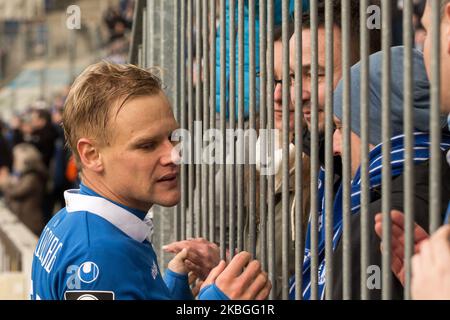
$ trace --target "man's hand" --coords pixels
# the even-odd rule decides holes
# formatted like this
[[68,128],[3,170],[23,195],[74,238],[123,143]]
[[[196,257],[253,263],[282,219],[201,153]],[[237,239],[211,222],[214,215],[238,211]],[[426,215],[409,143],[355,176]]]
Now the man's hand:
[[[392,236],[391,240],[392,246],[392,263],[391,267],[392,271],[404,287],[405,281],[404,259],[405,243],[405,218],[403,213],[399,211],[393,210],[391,211],[392,231]],[[429,236],[427,232],[417,224],[414,225],[414,254],[419,252],[421,242],[428,238]],[[380,213],[375,216],[375,230],[378,236],[382,239],[382,214]],[[383,250],[383,246],[381,246],[381,250]]]
[[174,242],[162,247],[166,252],[177,253],[185,248],[188,249],[185,263],[188,270],[193,272],[200,280],[205,280],[211,270],[219,264],[220,260],[220,251],[217,245],[202,238]]
[[194,299],[198,295],[203,284],[203,281],[199,279],[198,278],[194,273],[190,272],[189,273],[188,278],[189,284],[191,287],[192,294],[194,297]]
[[174,272],[180,274],[187,274],[188,270],[186,266],[186,260],[188,253],[188,249],[182,249],[168,264],[168,269],[169,269]]
[[272,287],[271,283],[268,279],[267,273],[261,270],[261,264],[256,260],[251,260],[251,255],[247,252],[239,252],[232,260],[227,267],[225,261],[220,261],[219,265],[212,270],[202,287],[215,283],[218,288],[231,299],[236,300],[263,300],[267,298]]
[[423,241],[419,253],[414,256],[412,262],[412,295],[413,299],[423,300],[427,299],[440,300],[450,300],[450,224],[442,227],[428,240]]

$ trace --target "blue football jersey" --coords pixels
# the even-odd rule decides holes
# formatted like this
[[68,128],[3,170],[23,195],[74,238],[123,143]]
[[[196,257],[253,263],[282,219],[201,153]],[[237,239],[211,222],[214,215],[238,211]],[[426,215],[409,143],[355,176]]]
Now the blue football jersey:
[[53,217],[44,230],[35,249],[32,266],[32,299],[81,300],[144,299],[193,299],[189,286],[187,275],[181,275],[170,271],[166,272],[166,283],[162,278],[155,253],[151,244],[147,239],[151,226],[144,221],[145,213],[130,209],[103,198],[82,185],[81,190],[70,190],[65,192],[66,206]]

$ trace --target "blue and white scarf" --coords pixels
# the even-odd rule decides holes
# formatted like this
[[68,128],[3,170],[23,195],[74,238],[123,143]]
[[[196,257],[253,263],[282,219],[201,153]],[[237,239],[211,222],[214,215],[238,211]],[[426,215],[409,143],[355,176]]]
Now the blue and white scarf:
[[[324,195],[325,189],[325,172],[322,167],[319,174],[318,189],[319,204],[318,219],[318,256],[319,260],[318,277],[318,295],[320,299],[324,299],[325,285],[325,229],[324,225],[325,217],[325,199]],[[369,154],[369,180],[370,190],[372,193],[374,188],[381,186],[382,180],[382,144],[378,144]],[[311,221],[310,219],[308,226],[305,244],[304,260],[303,267],[303,282],[302,295],[304,300],[309,300],[311,292]],[[391,139],[391,154],[392,176],[394,178],[402,174],[404,161],[404,134]],[[428,133],[414,133],[414,163],[418,164],[429,160],[430,156],[430,138]],[[337,192],[334,203],[333,234],[333,250],[336,250],[338,244],[342,233],[343,224],[342,217],[342,184]],[[361,185],[360,168],[351,183],[351,214],[357,214],[360,210],[360,203]],[[444,135],[442,139],[441,148],[443,151],[450,148],[450,135]],[[295,277],[291,277],[289,294],[291,299],[295,299]]]

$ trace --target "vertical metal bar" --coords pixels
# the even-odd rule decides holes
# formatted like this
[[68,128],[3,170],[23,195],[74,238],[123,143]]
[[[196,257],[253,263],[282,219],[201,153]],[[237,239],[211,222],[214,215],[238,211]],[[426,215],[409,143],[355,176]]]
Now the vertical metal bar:
[[143,13],[142,17],[143,23],[143,32],[142,36],[143,36],[142,42],[143,46],[143,53],[142,66],[145,68],[149,67],[148,66],[148,51],[152,49],[149,48],[148,25],[148,18],[147,20],[148,12],[147,7],[145,7]]
[[[196,39],[195,41],[196,45],[195,54],[196,68],[195,75],[196,73],[195,94],[195,121],[200,124],[202,120],[202,44],[202,19],[201,0],[195,0],[195,15],[196,20],[195,30]],[[194,143],[196,152],[195,171],[196,178],[195,179],[195,197],[196,205],[194,206],[195,214],[195,236],[199,238],[201,234],[202,212],[202,198],[205,194],[202,192],[203,182],[203,177],[201,159],[201,152],[202,140],[202,136],[201,132],[203,129],[202,125],[197,125],[198,129],[196,133],[196,137]],[[200,148],[200,155],[199,151]]]
[[[249,0],[249,90],[250,94],[249,101],[249,127],[250,131],[256,130],[256,79],[255,34],[255,0]],[[255,184],[256,180],[256,166],[253,161],[249,161],[249,230],[249,236],[250,252],[252,257],[256,257],[256,188]],[[249,140],[249,160],[256,154],[255,141]]]
[[326,236],[325,243],[326,295],[326,300],[331,300],[333,291],[333,282],[332,278],[333,270],[333,216],[334,174],[333,151],[333,133],[334,129],[333,120],[333,115],[334,67],[334,50],[333,3],[327,0],[325,9],[326,49],[326,87],[325,116],[325,201],[325,230]]
[[137,60],[137,65],[142,68],[144,67],[143,62],[143,47],[141,43],[138,47]]
[[[209,85],[210,77],[209,54],[208,53],[209,44],[208,29],[209,29],[208,18],[209,13],[208,8],[209,0],[202,0],[202,21],[203,55],[203,61],[198,63],[203,66],[203,121],[203,129],[205,133],[210,127],[209,125],[210,116],[209,99],[210,89]],[[208,167],[202,159],[202,188],[203,192],[202,211],[202,237],[209,238],[209,230],[208,226],[209,218],[209,203],[208,182],[209,174]]]
[[[260,48],[259,53],[259,60],[260,64],[259,68],[260,74],[260,129],[265,129],[267,122],[267,112],[266,108],[267,102],[267,97],[266,95],[268,86],[267,81],[266,54],[267,46],[267,28],[266,24],[267,20],[267,0],[259,0],[259,16],[260,20],[259,41]],[[259,229],[260,239],[260,253],[262,269],[268,271],[267,250],[267,183],[266,176],[260,173],[259,172],[260,186],[260,207],[259,211],[260,221]],[[261,143],[260,154],[260,163],[266,163],[266,154],[264,146],[264,143]]]
[[[236,29],[235,19],[236,7],[236,0],[229,0],[229,38],[230,48],[229,52],[230,66],[229,75],[230,73],[229,84],[229,124],[230,132],[235,132],[236,124]],[[235,219],[236,215],[235,208],[236,210],[235,198],[236,180],[235,153],[236,151],[234,138],[229,140],[229,158],[231,162],[229,176],[229,223],[229,243],[230,259],[234,256],[236,245],[236,221]],[[235,136],[231,135],[230,138]]]
[[[302,210],[303,208],[303,170],[303,163],[302,159],[303,153],[303,140],[301,134],[295,134],[295,194],[296,203],[295,206],[295,300],[302,300],[302,284],[304,249],[303,218]],[[302,0],[295,0],[295,27],[295,59],[296,63],[294,75],[296,75],[295,90],[295,133],[299,133],[303,132],[303,128],[302,93],[303,89],[302,76],[302,19]]]
[[[174,18],[173,30],[174,34],[174,50],[173,55],[174,67],[176,71],[174,85],[174,102],[176,119],[180,125],[181,112],[180,107],[180,75],[180,54],[179,50],[180,34],[179,22],[180,18],[179,14],[180,12],[180,4],[179,0],[176,0],[174,6],[173,18]],[[174,215],[175,236],[175,240],[181,240],[181,223],[180,219],[181,213],[181,206],[182,205],[178,204],[175,209]]]
[[351,192],[351,180],[352,176],[351,169],[351,147],[350,143],[351,121],[350,99],[351,95],[350,69],[351,65],[350,44],[350,0],[344,0],[342,3],[342,63],[344,90],[343,95],[343,156],[342,160],[343,164],[343,299],[348,301],[351,297],[351,224],[350,220],[351,216],[351,204],[350,200]]
[[238,128],[239,132],[238,136],[237,155],[236,159],[240,159],[236,166],[237,166],[237,249],[240,253],[243,249],[244,199],[244,164],[240,162],[241,158],[245,159],[245,150],[244,145],[245,141],[243,133],[244,125],[244,62],[245,64],[244,55],[244,31],[244,0],[238,0],[238,76]]
[[139,45],[141,44],[142,38],[142,33],[144,29],[142,21],[142,15],[145,11],[144,4],[145,0],[137,0],[135,4],[135,9],[133,15],[133,22],[131,34],[131,39],[129,52],[128,57],[128,62],[132,64],[136,64],[138,60]]
[[360,273],[361,281],[360,285],[361,295],[361,300],[365,300],[369,299],[369,293],[366,280],[367,278],[367,269],[369,266],[369,237],[370,233],[369,226],[369,204],[370,200],[369,185],[369,174],[368,170],[369,164],[369,102],[368,98],[369,88],[369,40],[370,34],[367,27],[367,15],[366,11],[368,6],[368,0],[362,0],[360,6],[360,27],[361,35],[360,39],[361,65],[361,149],[361,231],[361,268]]
[[290,143],[289,139],[290,129],[289,131],[290,119],[290,108],[289,103],[290,99],[289,88],[290,90],[289,61],[289,0],[283,0],[282,3],[282,77],[283,80],[282,85],[282,153],[282,222],[282,294],[282,300],[288,300],[289,294],[289,247],[290,223],[289,215],[290,211],[289,190],[289,158],[289,147]]
[[147,25],[147,36],[146,34],[147,42],[147,46],[146,59],[145,57],[146,63],[146,67],[153,66],[154,66],[154,62],[153,60],[155,47],[154,49],[154,22],[155,0],[147,0],[147,9],[145,15],[145,25]]
[[318,0],[312,0],[310,3],[311,27],[310,25],[311,35],[311,160],[311,206],[310,210],[311,228],[311,294],[310,296],[311,300],[318,300],[318,224],[318,204],[317,187],[319,164],[319,156],[318,147],[319,143],[318,126]]
[[[274,127],[274,92],[273,88],[274,78],[274,0],[268,0],[267,13],[268,14],[267,21],[267,93],[267,129],[272,130]],[[268,192],[267,196],[268,202],[268,270],[269,278],[273,285],[270,295],[270,299],[274,299],[277,291],[276,276],[275,249],[275,226],[274,183],[274,175],[272,174],[268,176]],[[274,160],[274,138],[271,134],[268,141],[269,162],[272,164]]]
[[382,202],[383,224],[383,235],[382,239],[384,248],[382,256],[382,298],[385,300],[391,300],[391,290],[392,286],[391,279],[391,223],[390,215],[391,205],[391,158],[390,154],[391,148],[391,143],[390,102],[390,93],[391,77],[390,72],[391,56],[390,52],[391,42],[391,1],[385,0],[382,3],[382,48],[383,54],[382,77],[382,131],[383,143],[382,154],[383,158],[382,165]]
[[[158,9],[160,10],[154,14],[158,14],[160,18],[159,23],[159,56],[158,65],[163,69],[161,70],[166,70],[167,66],[166,65],[166,61],[165,52],[166,54],[165,45],[165,40],[166,34],[164,22],[165,7],[165,3],[167,6],[167,1],[159,0],[159,4]],[[165,72],[162,72],[161,77],[162,82],[166,84],[166,76]]]
[[[226,138],[226,64],[226,10],[226,0],[220,0],[220,74],[220,126],[222,138],[224,141]],[[226,143],[222,140],[222,145],[221,154],[222,160],[220,180],[221,189],[220,192],[220,241],[221,259],[226,259],[226,253],[225,241],[226,233],[226,157]]]
[[[181,128],[185,129],[187,128],[186,105],[186,60],[185,62],[186,54],[186,2],[181,0],[180,9],[180,59],[177,61],[180,65],[180,112]],[[188,208],[188,188],[187,165],[182,163],[180,170],[181,180],[181,239],[186,239],[187,223],[186,215]]]
[[412,0],[405,0],[403,3],[403,28],[404,58],[404,123],[405,145],[405,151],[404,188],[405,192],[404,197],[405,231],[405,287],[404,296],[405,300],[411,300],[411,258],[414,253],[413,247],[414,245],[413,233],[414,217],[414,205],[413,198],[414,174],[413,165],[414,167],[413,141],[414,137],[413,132],[414,128],[413,105],[413,55],[413,27],[412,23],[413,5]]
[[441,192],[440,147],[441,138],[440,115],[440,68],[441,64],[440,57],[440,30],[441,22],[440,5],[441,1],[432,1],[432,25],[431,29],[432,49],[431,80],[431,110],[430,123],[431,143],[430,174],[430,191],[429,195],[430,209],[430,233],[434,233],[438,229],[441,224],[441,210],[440,206],[441,200]]
[[188,72],[187,79],[188,77],[188,130],[190,133],[190,156],[191,158],[188,167],[188,182],[189,186],[188,191],[189,223],[188,230],[188,237],[194,237],[194,219],[195,201],[194,197],[195,181],[195,157],[192,155],[195,155],[194,132],[194,114],[195,108],[194,104],[193,87],[193,0],[188,0],[187,5],[187,35],[188,57],[188,64],[187,68]]
[[[216,1],[210,1],[210,38],[209,42],[210,46],[210,118],[210,128],[215,128],[216,126],[216,52]],[[209,167],[209,196],[210,200],[209,205],[209,237],[210,241],[214,242],[216,241],[215,232],[216,221],[215,206],[216,202],[215,195],[215,164],[213,161]]]

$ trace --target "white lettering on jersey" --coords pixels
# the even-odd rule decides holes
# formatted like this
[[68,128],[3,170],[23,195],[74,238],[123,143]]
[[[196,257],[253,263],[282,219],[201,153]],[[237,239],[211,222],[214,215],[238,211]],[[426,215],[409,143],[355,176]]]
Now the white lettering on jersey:
[[47,273],[50,273],[54,265],[57,258],[57,255],[61,249],[63,245],[59,240],[59,238],[55,236],[51,230],[47,227],[44,232],[38,245],[35,252],[35,256],[38,258],[41,263],[41,266],[45,269]]

